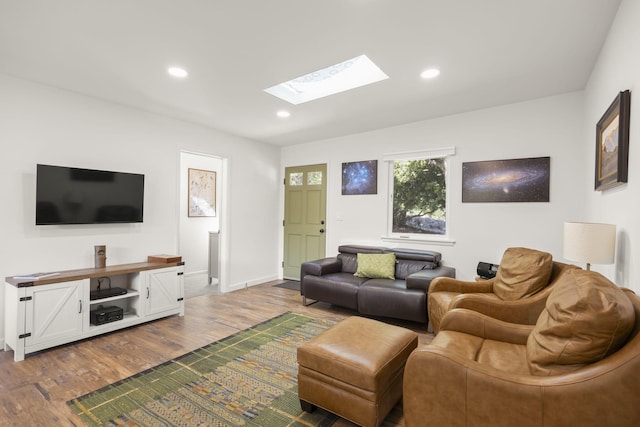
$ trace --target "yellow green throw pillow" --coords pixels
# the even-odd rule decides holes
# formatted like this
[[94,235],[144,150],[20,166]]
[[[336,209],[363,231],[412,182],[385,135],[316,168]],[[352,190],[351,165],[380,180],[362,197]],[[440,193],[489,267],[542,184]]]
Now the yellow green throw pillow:
[[389,279],[395,279],[395,270],[396,258],[394,253],[382,254],[367,254],[357,253],[357,261],[358,267],[355,276],[360,277]]

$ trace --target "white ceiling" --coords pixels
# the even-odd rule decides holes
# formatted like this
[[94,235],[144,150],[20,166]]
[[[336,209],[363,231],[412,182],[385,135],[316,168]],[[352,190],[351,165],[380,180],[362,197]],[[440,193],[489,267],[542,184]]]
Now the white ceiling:
[[[287,145],[317,140],[583,89],[617,10],[621,0],[149,0],[0,0],[0,73],[31,80],[213,127],[233,134],[277,145]],[[270,86],[337,63],[365,53],[391,78],[384,81],[295,107],[262,91]],[[189,79],[180,82],[167,76],[166,67],[177,64],[188,69]],[[441,76],[431,81],[420,80],[419,73],[432,65],[441,69]],[[276,117],[276,110],[288,109],[292,116],[284,120]]]

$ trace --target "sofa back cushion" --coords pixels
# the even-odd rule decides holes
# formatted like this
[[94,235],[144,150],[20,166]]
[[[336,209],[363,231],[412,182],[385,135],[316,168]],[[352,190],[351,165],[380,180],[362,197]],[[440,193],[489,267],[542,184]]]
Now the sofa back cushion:
[[383,254],[367,254],[359,253],[357,256],[357,261],[358,267],[354,275],[358,277],[362,277],[384,279],[395,279],[395,269],[396,259],[395,254],[391,253]]
[[387,252],[392,252],[396,254],[396,260],[403,260],[422,261],[432,266],[431,269],[437,268],[441,260],[441,253],[433,251],[414,249],[397,248],[393,248],[386,251]]
[[517,248],[508,248],[504,253],[498,271],[494,280],[494,293],[500,298],[505,301],[513,301],[528,297],[539,291],[547,285],[552,271],[553,264],[551,254],[527,248]]
[[625,344],[635,324],[635,315],[632,303],[622,290],[599,273],[577,269],[565,271],[558,280],[547,300],[546,305],[527,341],[527,358],[532,375],[549,376],[576,369],[583,365],[597,361],[616,351]]
[[354,274],[357,270],[358,265],[357,260],[357,254],[345,253],[341,253],[337,255],[337,258],[341,260],[342,268],[342,272],[347,273]]
[[409,275],[425,269],[430,270],[435,268],[433,263],[429,262],[421,261],[416,261],[399,259],[396,256],[396,260],[395,275],[396,279],[405,280]]

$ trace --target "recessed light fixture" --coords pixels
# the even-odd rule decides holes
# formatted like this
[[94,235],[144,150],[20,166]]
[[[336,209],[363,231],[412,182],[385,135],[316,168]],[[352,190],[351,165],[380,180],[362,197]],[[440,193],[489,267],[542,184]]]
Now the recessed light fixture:
[[426,70],[425,70],[419,75],[424,79],[429,79],[437,77],[440,73],[440,70],[435,68],[431,68]]
[[380,81],[389,77],[365,55],[361,55],[326,68],[307,74],[286,82],[265,89],[266,92],[295,105]]
[[187,77],[188,76],[188,72],[184,69],[180,67],[169,67],[167,70],[168,74],[172,76],[173,77],[182,79]]
[[278,117],[282,118],[286,118],[290,117],[291,113],[289,111],[281,110],[276,113]]

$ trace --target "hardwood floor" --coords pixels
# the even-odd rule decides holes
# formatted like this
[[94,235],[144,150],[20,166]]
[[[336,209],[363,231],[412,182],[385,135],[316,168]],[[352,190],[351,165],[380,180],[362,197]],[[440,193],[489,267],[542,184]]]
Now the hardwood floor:
[[[298,292],[273,286],[275,281],[222,295],[214,294],[194,297],[186,300],[186,313],[184,317],[175,316],[29,355],[21,362],[13,362],[13,351],[0,352],[0,425],[63,426],[81,426],[85,425],[67,408],[66,401],[122,379],[268,319],[288,311],[337,320],[356,314],[321,302],[305,307]],[[418,331],[420,344],[429,343],[433,336],[422,324],[388,320],[386,321]],[[385,427],[404,426],[401,404],[398,404],[384,422]],[[345,420],[339,420],[334,427],[354,426]]]

